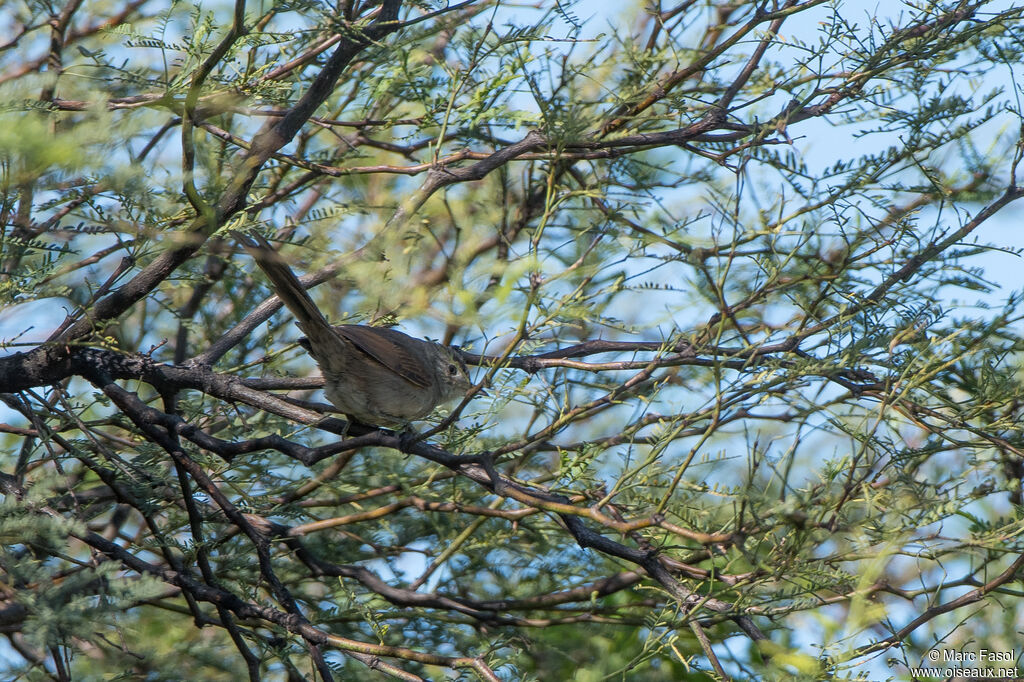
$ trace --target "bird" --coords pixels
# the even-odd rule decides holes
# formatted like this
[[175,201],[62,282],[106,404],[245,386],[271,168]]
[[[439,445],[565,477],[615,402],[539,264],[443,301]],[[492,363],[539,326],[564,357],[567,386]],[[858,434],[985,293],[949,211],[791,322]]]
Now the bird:
[[234,236],[267,276],[275,292],[294,317],[305,337],[299,340],[300,345],[315,359],[323,375],[325,395],[337,409],[351,419],[367,425],[407,430],[411,422],[426,417],[437,407],[463,397],[472,386],[467,365],[456,348],[416,338],[393,329],[352,324],[332,326],[317,307],[285,261],[261,235],[252,230],[248,236],[233,230]]

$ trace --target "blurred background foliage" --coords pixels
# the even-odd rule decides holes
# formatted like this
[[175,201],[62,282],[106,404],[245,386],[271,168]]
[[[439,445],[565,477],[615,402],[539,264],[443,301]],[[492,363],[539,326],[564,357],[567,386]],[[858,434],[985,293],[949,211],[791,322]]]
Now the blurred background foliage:
[[[1021,622],[1021,386],[1020,178],[1022,9],[1012,3],[943,1],[868,7],[856,2],[537,3],[182,2],[163,0],[12,2],[0,8],[0,284],[2,480],[0,586],[3,676],[31,679],[384,679],[829,679],[906,677],[931,648],[1013,651]],[[487,389],[427,441],[452,455],[493,455],[457,465],[380,440],[337,448],[338,434],[319,427],[318,373],[287,313],[275,313],[264,278],[227,233],[254,228],[271,238],[332,321],[385,325],[462,347]],[[307,463],[275,440],[238,452],[225,445],[276,434],[323,455]],[[587,544],[573,518],[606,541]]]

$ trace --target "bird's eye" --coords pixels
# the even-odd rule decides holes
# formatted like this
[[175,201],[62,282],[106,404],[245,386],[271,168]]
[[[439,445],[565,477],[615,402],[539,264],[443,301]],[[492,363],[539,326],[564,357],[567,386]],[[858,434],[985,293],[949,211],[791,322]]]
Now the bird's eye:
[[457,367],[453,364],[449,364],[447,369],[450,376],[456,376],[458,372]]

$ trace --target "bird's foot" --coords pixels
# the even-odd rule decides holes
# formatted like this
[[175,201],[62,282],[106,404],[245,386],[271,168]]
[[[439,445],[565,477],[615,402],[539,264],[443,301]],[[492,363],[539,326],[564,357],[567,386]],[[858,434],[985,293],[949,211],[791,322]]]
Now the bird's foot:
[[420,440],[419,434],[411,428],[412,427],[408,425],[398,432],[399,448],[403,453],[411,454],[413,448]]

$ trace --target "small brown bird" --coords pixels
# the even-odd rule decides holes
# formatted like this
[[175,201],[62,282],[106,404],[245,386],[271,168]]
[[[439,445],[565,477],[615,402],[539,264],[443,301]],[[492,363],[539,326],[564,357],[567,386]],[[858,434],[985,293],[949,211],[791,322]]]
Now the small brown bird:
[[462,397],[472,385],[466,364],[456,350],[447,346],[414,338],[396,330],[359,325],[331,326],[283,259],[261,235],[251,231],[252,239],[238,232],[232,232],[268,277],[277,295],[294,316],[306,337],[298,341],[318,363],[325,381],[325,394],[339,411],[364,424],[404,429],[410,422],[427,416],[438,406]]

